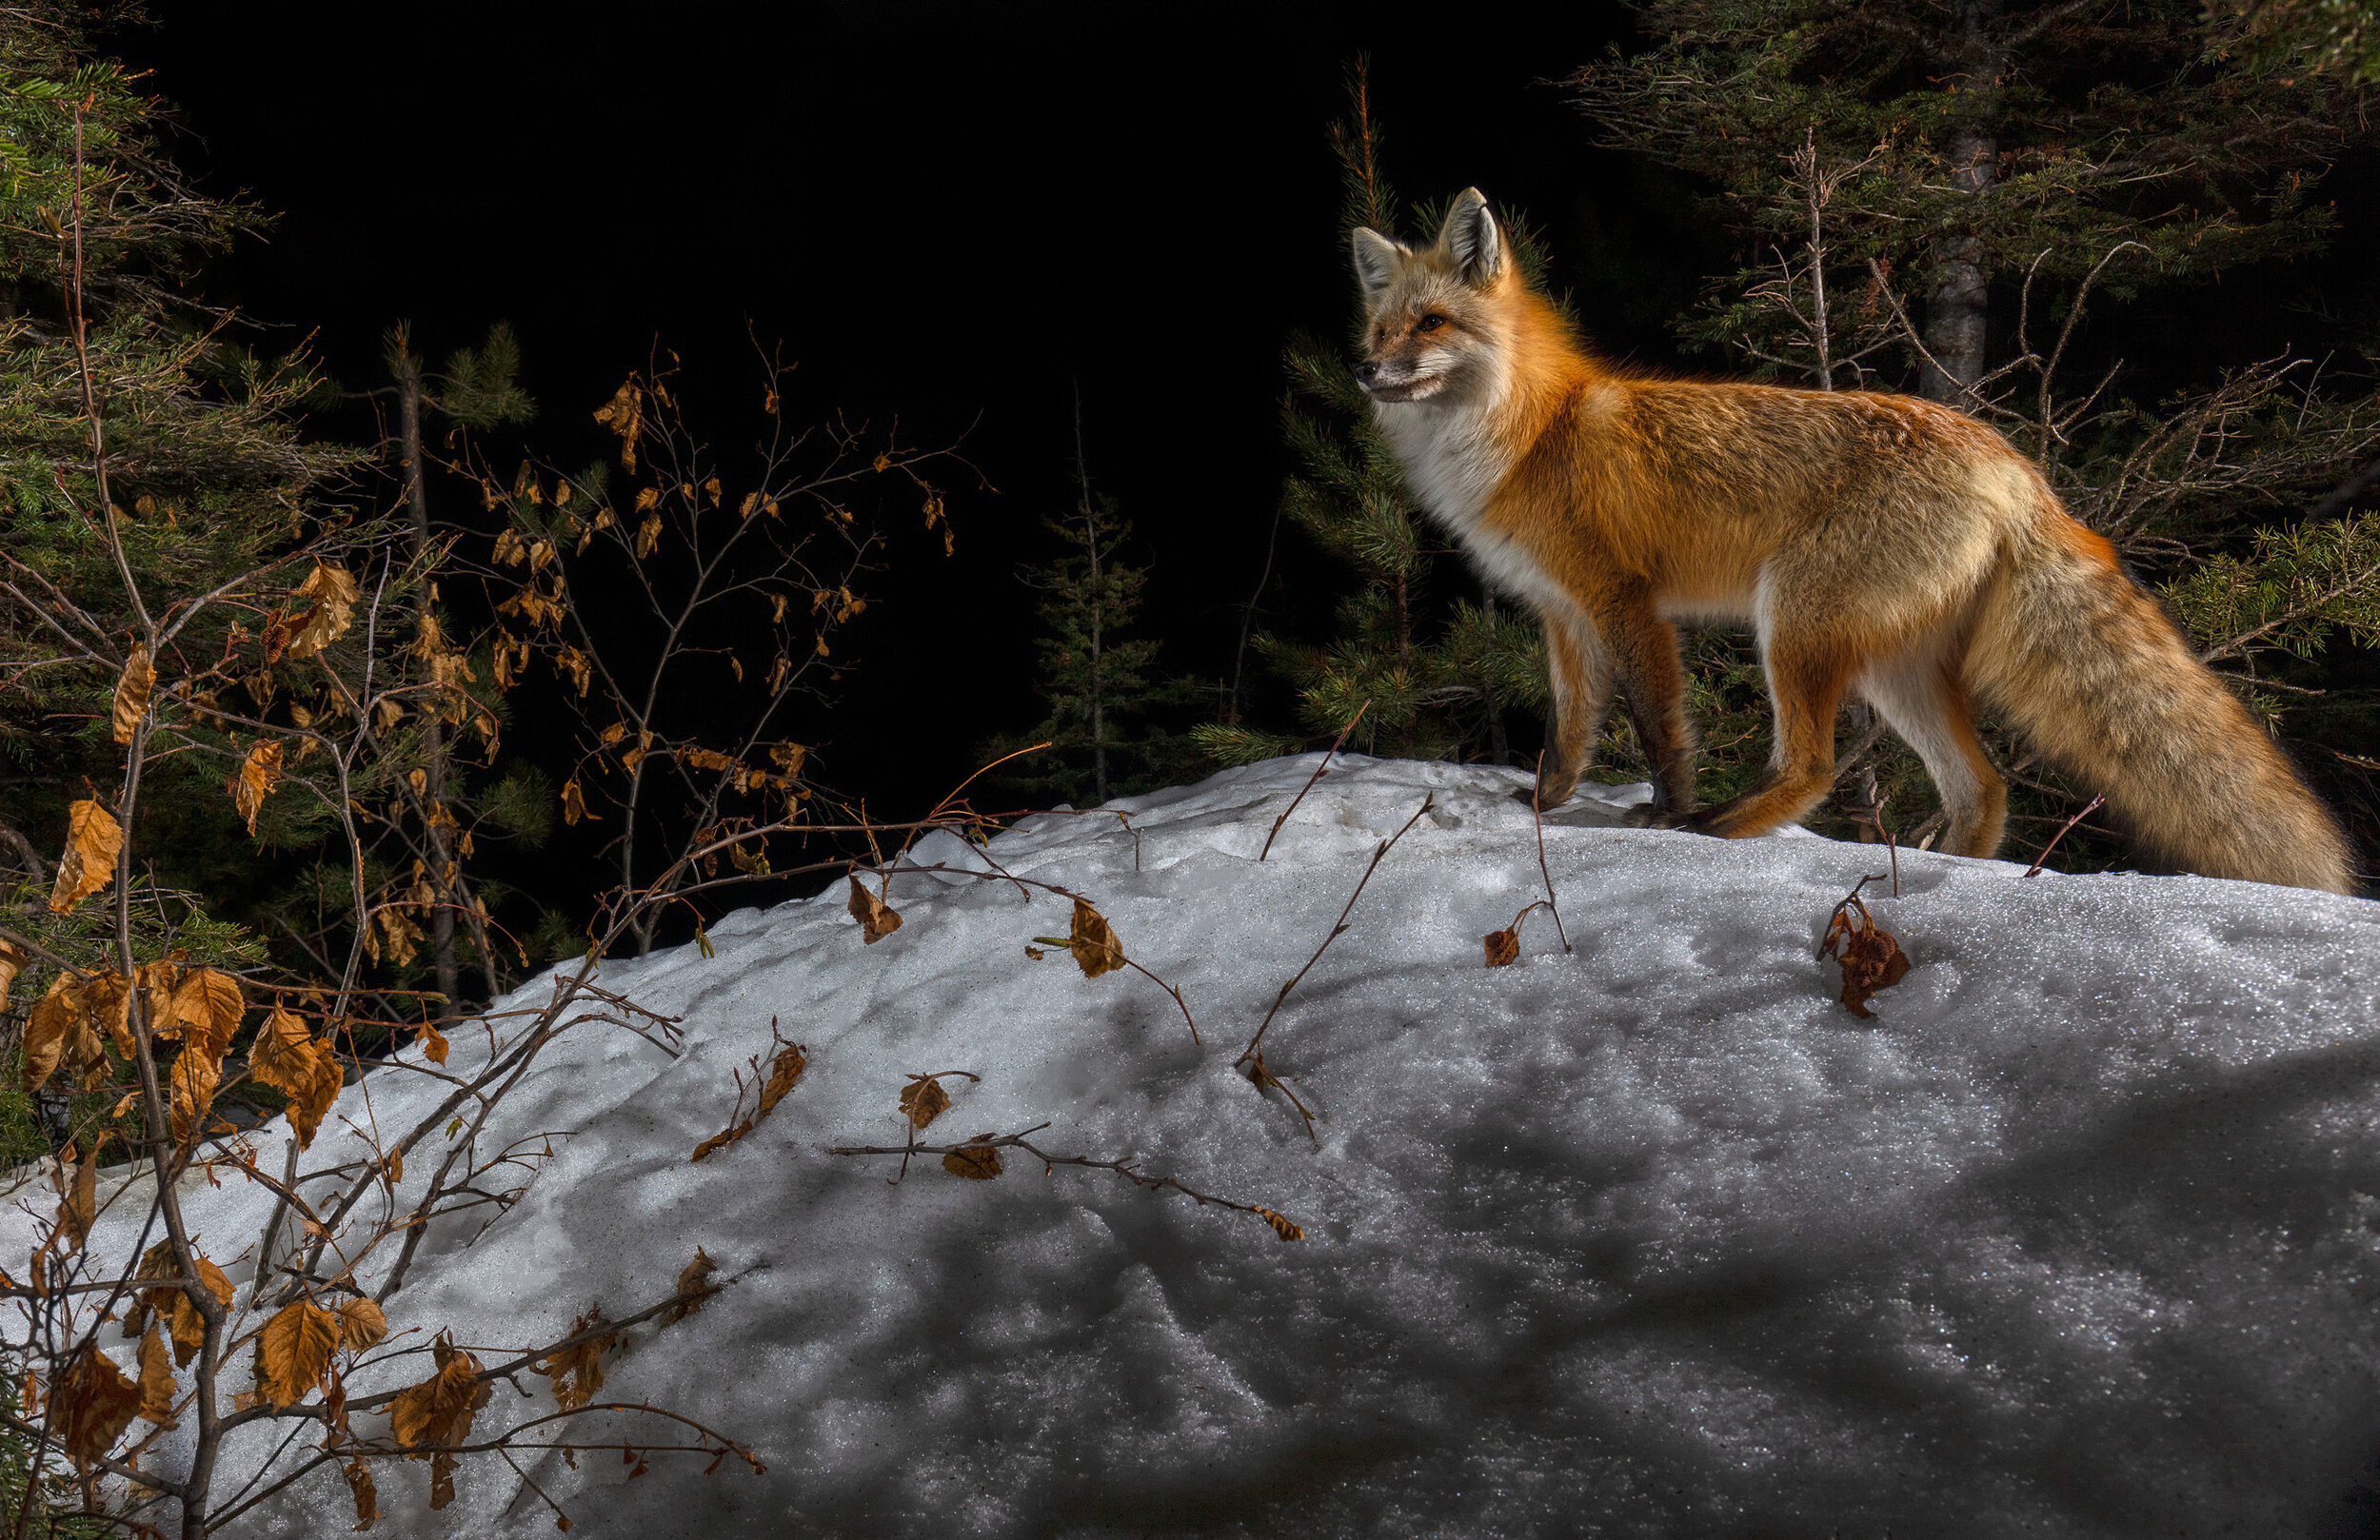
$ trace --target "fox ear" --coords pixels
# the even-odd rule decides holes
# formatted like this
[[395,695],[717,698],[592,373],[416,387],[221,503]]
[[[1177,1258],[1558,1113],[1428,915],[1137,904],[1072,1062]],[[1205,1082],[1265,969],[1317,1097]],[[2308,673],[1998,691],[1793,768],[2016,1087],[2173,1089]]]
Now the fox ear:
[[1475,187],[1463,190],[1453,202],[1438,240],[1452,257],[1461,278],[1476,287],[1485,287],[1495,283],[1506,261],[1503,236],[1483,196]]
[[1368,227],[1357,227],[1352,236],[1353,264],[1365,303],[1371,305],[1386,290],[1402,262],[1410,253],[1407,248]]

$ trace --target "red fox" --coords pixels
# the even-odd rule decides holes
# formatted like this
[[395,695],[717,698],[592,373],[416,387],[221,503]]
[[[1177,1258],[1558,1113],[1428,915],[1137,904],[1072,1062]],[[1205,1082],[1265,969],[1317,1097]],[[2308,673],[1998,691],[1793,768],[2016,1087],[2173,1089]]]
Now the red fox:
[[[1616,685],[1656,775],[1646,821],[1726,837],[1758,836],[1803,816],[1832,789],[1837,708],[1854,689],[1919,754],[1945,804],[1944,850],[1976,858],[1995,855],[2006,824],[2006,786],[1975,736],[1978,702],[2022,730],[2036,750],[2104,798],[2151,862],[2207,875],[2350,893],[2345,837],[2247,709],[2193,655],[2156,602],[2129,579],[2110,543],[2071,517],[2034,466],[1983,423],[1914,397],[1633,377],[1594,359],[1521,276],[1483,196],[1470,188],[1457,198],[1434,245],[1417,250],[1367,228],[1353,232],[1353,258],[1366,310],[1366,354],[1356,372],[1390,447],[1423,507],[1457,535],[1486,581],[1535,608],[1545,635],[1556,706],[1538,800],[1557,805],[1588,768]],[[1745,622],[1755,629],[1773,701],[1775,752],[1762,783],[1720,805],[1697,811],[1676,620]]]

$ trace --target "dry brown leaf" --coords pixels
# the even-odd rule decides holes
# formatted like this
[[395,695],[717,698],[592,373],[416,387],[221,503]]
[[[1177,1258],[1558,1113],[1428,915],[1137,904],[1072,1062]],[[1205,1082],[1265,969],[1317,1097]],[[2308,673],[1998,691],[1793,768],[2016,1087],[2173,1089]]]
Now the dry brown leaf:
[[625,382],[609,402],[593,414],[596,421],[606,425],[623,439],[621,454],[624,468],[633,474],[637,468],[635,448],[643,427],[641,405],[642,393],[635,379]]
[[169,1430],[179,1425],[172,1412],[178,1390],[169,1350],[155,1324],[150,1323],[142,1337],[139,1352],[140,1373],[138,1383],[140,1394],[139,1416],[160,1428]]
[[125,1022],[130,995],[129,982],[120,974],[93,974],[79,979],[62,973],[30,1013],[24,1034],[25,1089],[35,1092],[58,1071],[87,1091],[104,1082],[109,1071],[100,1032],[109,1032],[129,1058],[132,1046]]
[[970,1144],[945,1154],[941,1162],[944,1170],[955,1175],[975,1180],[988,1180],[1001,1175],[1002,1166],[997,1150]]
[[[128,1341],[140,1335],[152,1309],[162,1312],[169,1307],[172,1290],[161,1288],[143,1289],[135,1293],[126,1313],[123,1334]],[[138,1282],[174,1275],[171,1241],[160,1241],[150,1246],[144,1254],[133,1276],[133,1281]]]
[[136,643],[115,686],[111,715],[113,740],[120,745],[129,745],[140,721],[145,715],[155,679],[155,670],[145,642]]
[[[176,1367],[186,1367],[204,1344],[204,1321],[188,1289],[169,1290],[170,1301],[166,1322],[173,1342]],[[198,1276],[205,1287],[228,1309],[235,1293],[229,1280],[215,1264],[202,1256],[197,1258]],[[169,1247],[164,1260],[165,1275],[170,1275],[175,1270]]]
[[259,1393],[277,1407],[287,1407],[300,1400],[320,1383],[341,1340],[341,1318],[302,1297],[285,1307],[265,1323],[258,1335],[255,1365]]
[[1484,938],[1485,966],[1491,968],[1506,966],[1516,961],[1520,954],[1517,933],[1510,928],[1490,933]]
[[482,1365],[474,1356],[441,1341],[432,1351],[439,1371],[428,1379],[404,1390],[389,1406],[390,1431],[396,1444],[408,1451],[463,1443],[487,1389],[477,1379]]
[[312,601],[312,605],[294,624],[283,656],[301,661],[319,652],[351,626],[353,611],[361,597],[354,577],[342,567],[318,562],[305,582],[292,591],[292,598]]
[[1256,1206],[1253,1212],[1270,1225],[1283,1242],[1300,1240],[1304,1235],[1302,1229],[1283,1215],[1260,1206]]
[[1068,940],[1070,952],[1087,979],[1123,967],[1124,956],[1121,946],[1105,918],[1089,902],[1077,898]]
[[151,979],[151,968],[144,968],[142,982],[149,992],[150,1027],[158,1037],[181,1038],[182,1049],[168,1072],[172,1102],[169,1112],[178,1138],[188,1138],[200,1125],[220,1082],[222,1062],[245,1008],[237,978],[218,969],[150,965],[158,970],[170,969],[172,979],[169,993]]
[[109,1135],[104,1132],[75,1168],[71,1177],[66,1177],[63,1167],[52,1175],[60,1183],[61,1196],[56,1214],[56,1229],[65,1241],[61,1255],[79,1251],[96,1216],[95,1184],[100,1154]]
[[388,1327],[383,1309],[371,1299],[358,1296],[344,1299],[338,1308],[341,1346],[348,1352],[366,1352],[385,1340],[388,1333]]
[[[1854,898],[1835,911],[1820,954],[1838,958],[1842,979],[1841,1003],[1856,1017],[1867,1020],[1875,1015],[1866,1005],[1877,990],[1898,983],[1911,968],[1910,960],[1892,935],[1876,926],[1864,905]],[[1858,911],[1855,924],[1851,910],[1854,907]]]
[[61,857],[49,907],[54,913],[65,913],[85,898],[104,890],[113,881],[123,840],[122,829],[113,816],[93,800],[81,800],[70,804],[69,839]]
[[236,812],[245,819],[249,837],[255,836],[256,820],[265,800],[283,773],[281,768],[283,745],[276,740],[259,741],[252,746],[236,774],[225,782],[225,790],[234,799]]
[[916,1129],[922,1130],[951,1105],[950,1097],[936,1078],[921,1075],[912,1076],[910,1082],[900,1093],[899,1107]]
[[138,1384],[125,1376],[109,1359],[87,1343],[54,1382],[50,1399],[50,1428],[70,1457],[88,1463],[104,1456],[138,1412],[143,1399]]
[[446,1061],[449,1050],[448,1041],[432,1023],[425,1021],[416,1030],[415,1043],[431,1062],[444,1066]]
[[[571,1412],[587,1404],[605,1382],[602,1354],[616,1344],[617,1333],[605,1333],[548,1356],[532,1367],[548,1376],[559,1409]],[[605,1324],[599,1308],[574,1319],[569,1334],[575,1337]]]
[[97,1034],[104,1032],[125,1060],[131,1061],[137,1053],[129,1029],[129,1009],[135,979],[111,972],[90,975],[76,991],[77,1008],[92,1039],[86,1045],[94,1061],[84,1070],[96,1067]]
[[849,913],[860,921],[863,932],[863,944],[872,944],[899,929],[902,922],[902,917],[864,886],[856,875],[850,878],[851,894],[847,905]]
[[709,1155],[738,1140],[755,1125],[748,1117],[730,1128],[701,1142],[691,1154],[690,1163],[699,1163]]
[[26,952],[6,941],[0,941],[0,1008],[5,1008],[15,980],[30,960]]
[[36,1092],[46,1083],[62,1059],[73,1037],[80,1018],[75,998],[76,991],[71,977],[62,973],[30,1011],[23,1036],[24,1065],[23,1087],[29,1093]]
[[773,1059],[769,1076],[762,1090],[759,1104],[759,1114],[764,1116],[797,1084],[806,1068],[806,1052],[803,1044],[789,1044],[779,1052]]
[[574,777],[566,780],[561,794],[565,820],[566,825],[575,825],[583,820],[601,821],[600,815],[593,814],[586,808],[578,780]]
[[351,1529],[355,1531],[368,1530],[378,1518],[376,1488],[369,1462],[360,1455],[349,1460],[343,1468],[343,1472],[349,1486],[358,1521]]
[[660,1318],[664,1325],[672,1324],[695,1313],[705,1299],[719,1292],[721,1286],[708,1281],[717,1271],[717,1263],[699,1246],[697,1255],[677,1278],[675,1300]]
[[307,1148],[344,1083],[344,1070],[328,1041],[315,1041],[304,1019],[276,1004],[267,1021],[259,1029],[248,1054],[249,1072],[257,1081],[282,1091],[289,1099],[288,1117],[302,1148]]

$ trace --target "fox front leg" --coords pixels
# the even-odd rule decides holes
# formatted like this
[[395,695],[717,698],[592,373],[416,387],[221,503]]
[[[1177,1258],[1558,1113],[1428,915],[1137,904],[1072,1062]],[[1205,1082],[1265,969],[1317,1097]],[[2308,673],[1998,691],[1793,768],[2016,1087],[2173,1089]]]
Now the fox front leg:
[[1559,806],[1573,795],[1579,778],[1594,765],[1596,750],[1614,693],[1616,671],[1611,655],[1592,633],[1552,615],[1540,615],[1540,630],[1545,640],[1555,710],[1543,760],[1534,788],[1515,793],[1515,799],[1544,810]]
[[1685,712],[1686,680],[1675,626],[1659,617],[1648,601],[1616,605],[1598,627],[1613,660],[1618,686],[1627,697],[1633,725],[1651,770],[1654,799],[1630,820],[1646,826],[1687,827],[1696,805],[1694,788],[1695,736]]

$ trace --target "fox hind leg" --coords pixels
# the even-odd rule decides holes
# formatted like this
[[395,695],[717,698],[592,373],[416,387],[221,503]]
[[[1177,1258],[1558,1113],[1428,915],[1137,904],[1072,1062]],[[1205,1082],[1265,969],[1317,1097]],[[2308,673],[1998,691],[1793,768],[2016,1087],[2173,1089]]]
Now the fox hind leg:
[[1760,785],[1681,822],[1682,827],[1724,838],[1747,838],[1761,835],[1801,817],[1826,796],[1835,779],[1835,725],[1840,701],[1854,672],[1854,660],[1838,646],[1771,639],[1763,652],[1775,714],[1775,740],[1770,771]]
[[1939,850],[1981,859],[1994,856],[2000,844],[2006,823],[2007,784],[1990,761],[1975,732],[1971,701],[1953,671],[1937,658],[1921,657],[1871,667],[1858,682],[1861,692],[1893,729],[1920,756],[1941,800],[1948,823]]

